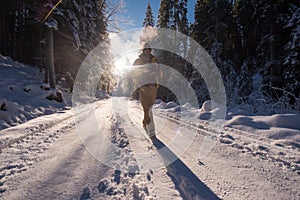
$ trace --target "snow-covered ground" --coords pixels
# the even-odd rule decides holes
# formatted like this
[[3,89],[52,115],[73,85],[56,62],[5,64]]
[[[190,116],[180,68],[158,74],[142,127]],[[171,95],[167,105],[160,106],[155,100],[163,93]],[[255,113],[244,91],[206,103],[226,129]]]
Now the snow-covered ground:
[[65,103],[50,101],[45,98],[51,90],[41,90],[43,75],[35,68],[26,67],[1,55],[0,60],[1,75],[0,100],[0,173],[0,199],[7,199],[275,199],[299,199],[300,161],[300,133],[300,114],[279,114],[268,116],[254,116],[240,110],[228,113],[225,121],[210,122],[209,119],[215,110],[211,110],[210,101],[206,102],[201,109],[192,108],[189,104],[179,106],[173,102],[167,103],[157,100],[154,109],[154,117],[157,133],[157,138],[150,140],[141,127],[143,113],[139,103],[121,97],[117,97],[96,101],[79,109],[69,108],[70,98],[67,93],[63,93]]
[[[228,112],[226,119],[222,124],[222,128],[224,132],[237,130],[244,133],[246,135],[254,135],[258,138],[265,138],[273,140],[278,146],[286,145],[294,149],[300,150],[300,114],[284,114],[264,115],[266,116],[258,115],[252,115],[240,109],[233,112]],[[169,116],[173,116],[173,118],[178,118],[183,117],[191,120],[198,119],[198,123],[204,123],[209,120],[215,111],[211,109],[211,101],[209,100],[203,104],[201,109],[196,109],[191,107],[188,103],[182,106],[178,105],[173,102],[166,103],[159,100],[155,100],[157,104],[153,108],[159,108],[159,112],[165,115]]]
[[70,103],[70,96],[66,93],[64,93],[65,101],[64,103],[60,103],[54,100],[51,101],[45,98],[51,93],[56,92],[45,85],[43,85],[44,74],[39,71],[39,68],[29,67],[17,62],[13,61],[9,57],[5,57],[0,54],[0,71],[1,69],[0,79],[0,130],[6,128],[20,124],[39,116],[44,115],[52,114],[60,110],[63,110],[69,107]]

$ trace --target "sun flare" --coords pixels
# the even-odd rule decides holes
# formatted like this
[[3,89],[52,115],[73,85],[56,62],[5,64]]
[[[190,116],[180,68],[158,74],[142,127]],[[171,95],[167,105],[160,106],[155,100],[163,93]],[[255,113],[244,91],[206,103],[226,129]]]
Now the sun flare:
[[132,70],[133,67],[132,64],[134,61],[138,56],[139,55],[135,52],[130,54],[129,54],[125,56],[119,58],[114,61],[114,67],[113,71],[115,75],[119,76],[123,76],[131,70]]

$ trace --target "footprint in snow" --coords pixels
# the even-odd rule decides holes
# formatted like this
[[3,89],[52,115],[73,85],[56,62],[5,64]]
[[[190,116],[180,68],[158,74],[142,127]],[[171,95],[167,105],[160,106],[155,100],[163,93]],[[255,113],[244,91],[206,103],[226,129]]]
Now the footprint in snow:
[[85,200],[90,198],[90,190],[89,186],[88,186],[84,188],[83,191],[82,196],[81,194],[80,200]]

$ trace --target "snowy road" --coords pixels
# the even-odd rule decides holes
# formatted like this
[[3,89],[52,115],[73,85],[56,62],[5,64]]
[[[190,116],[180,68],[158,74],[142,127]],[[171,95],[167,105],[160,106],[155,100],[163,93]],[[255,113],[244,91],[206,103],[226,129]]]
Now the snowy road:
[[233,129],[227,129],[218,136],[216,145],[212,149],[207,156],[199,158],[199,150],[203,146],[206,136],[210,134],[205,128],[205,124],[199,127],[194,121],[184,122],[173,116],[165,116],[163,112],[157,111],[154,117],[157,131],[157,139],[152,141],[144,134],[141,124],[143,114],[139,104],[122,98],[114,98],[93,103],[88,109],[83,109],[77,113],[75,120],[71,110],[64,112],[37,118],[26,123],[0,132],[0,199],[275,199],[299,199],[299,169],[300,157],[298,149],[279,146],[266,139],[245,134]]

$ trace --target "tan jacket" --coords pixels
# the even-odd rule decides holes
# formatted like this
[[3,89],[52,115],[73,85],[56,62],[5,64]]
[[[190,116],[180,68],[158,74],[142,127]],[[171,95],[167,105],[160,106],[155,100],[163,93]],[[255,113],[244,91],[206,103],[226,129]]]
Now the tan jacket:
[[133,64],[134,65],[141,65],[153,63],[157,63],[157,61],[156,57],[151,54],[150,55],[148,58],[145,54],[141,54],[138,59],[135,60]]
[[[139,55],[139,58],[135,60],[133,64],[134,66],[138,65],[142,65],[154,63],[157,63],[157,60],[155,56],[151,54],[150,55],[149,57],[144,54],[140,54],[142,55]],[[147,75],[154,76],[155,76],[156,83],[156,87],[158,87],[158,79],[157,68],[156,68],[154,69],[153,69],[152,73],[148,71],[146,71]],[[141,77],[143,72],[142,73],[141,71],[138,73]],[[161,77],[162,73],[160,70],[160,75]],[[157,65],[152,66],[155,67],[157,67]]]

